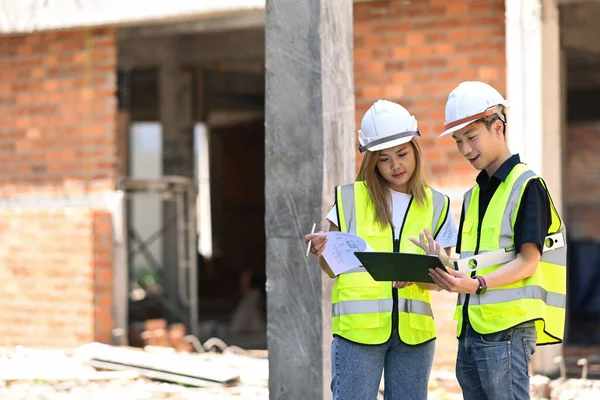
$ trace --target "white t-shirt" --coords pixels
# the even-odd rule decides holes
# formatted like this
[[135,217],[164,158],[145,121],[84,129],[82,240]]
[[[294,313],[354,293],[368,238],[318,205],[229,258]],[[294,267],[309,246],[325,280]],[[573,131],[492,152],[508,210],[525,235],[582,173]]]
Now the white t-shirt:
[[[398,239],[401,227],[412,195],[395,191],[390,188],[393,209],[392,214],[393,223],[395,228],[394,236]],[[442,248],[452,247],[456,246],[457,240],[457,229],[455,221],[449,209],[449,214],[440,230],[436,240]],[[330,222],[339,227],[339,226],[335,204],[326,217]]]

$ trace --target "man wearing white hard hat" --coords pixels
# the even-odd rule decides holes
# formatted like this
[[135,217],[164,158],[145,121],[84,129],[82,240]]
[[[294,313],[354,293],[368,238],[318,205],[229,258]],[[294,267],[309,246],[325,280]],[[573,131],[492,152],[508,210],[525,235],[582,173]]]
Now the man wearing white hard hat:
[[[438,254],[447,267],[447,272],[431,270],[432,277],[443,289],[459,293],[455,315],[459,344],[456,372],[465,399],[529,399],[529,372],[536,345],[559,344],[563,340],[566,297],[566,253],[564,225],[554,206],[546,185],[516,154],[512,155],[506,142],[507,106],[503,97],[496,89],[482,82],[463,82],[449,94],[445,112],[445,129],[441,136],[453,137],[459,152],[479,172],[475,186],[464,195],[456,252],[461,256],[459,260],[450,260],[427,231],[415,242],[427,252]],[[514,135],[526,135],[528,132],[510,132]]]
[[[362,268],[355,268],[336,277],[322,255],[327,243],[326,233],[320,232],[305,237],[322,270],[330,277],[336,279],[332,293],[332,329],[334,336],[331,349],[332,375],[331,387],[334,399],[376,399],[383,371],[385,384],[384,397],[390,400],[419,400],[427,398],[428,382],[433,360],[436,335],[429,290],[439,290],[438,285],[406,282],[377,282]],[[401,105],[380,99],[364,115],[358,135],[360,151],[365,153],[356,182],[336,187],[336,203],[327,217],[330,231],[348,232],[363,238],[374,251],[424,254],[423,250],[408,240],[429,226],[447,255],[456,242],[457,229],[449,210],[449,198],[428,186],[423,175],[423,160],[418,138],[417,120]]]

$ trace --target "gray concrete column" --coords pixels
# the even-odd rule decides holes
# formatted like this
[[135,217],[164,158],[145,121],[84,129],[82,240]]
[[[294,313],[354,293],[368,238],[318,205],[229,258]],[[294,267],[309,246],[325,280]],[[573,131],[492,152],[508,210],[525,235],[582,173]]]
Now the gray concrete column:
[[[161,55],[162,63],[159,69],[159,89],[160,117],[162,128],[163,156],[163,176],[181,176],[190,178],[194,176],[193,121],[193,90],[191,73],[181,68],[178,43],[176,39],[172,39],[165,46],[161,46],[158,50]],[[191,323],[189,303],[180,296],[180,285],[185,285],[179,279],[178,238],[178,229],[184,229],[181,223],[177,226],[176,222],[178,214],[175,201],[166,199],[163,203],[163,223],[166,228],[163,237],[163,287],[165,291],[164,295],[168,304],[164,310],[169,323],[178,322]],[[195,331],[196,327],[188,326],[191,331]],[[185,212],[180,209],[179,213]]]
[[333,204],[334,186],[354,180],[355,136],[353,80],[353,61],[352,0],[272,0],[266,2],[266,104],[265,173],[267,264],[267,325],[270,377],[270,399],[309,399],[330,398],[330,373],[331,313],[330,292],[333,281],[320,271],[313,256],[306,260],[302,238],[316,221],[318,228],[327,229],[324,216]]

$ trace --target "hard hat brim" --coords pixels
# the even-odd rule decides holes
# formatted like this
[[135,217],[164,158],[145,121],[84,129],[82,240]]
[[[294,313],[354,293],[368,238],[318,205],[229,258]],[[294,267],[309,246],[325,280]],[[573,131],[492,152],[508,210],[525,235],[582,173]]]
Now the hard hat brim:
[[411,136],[410,136],[393,140],[368,148],[366,151],[370,151],[372,152],[386,149],[401,145],[410,142],[415,135]]
[[[474,120],[473,120],[462,123],[445,130],[442,134],[438,136],[441,137],[446,136],[463,128],[470,124],[479,120],[481,119],[479,118]],[[496,105],[502,105],[508,109],[509,109],[509,105],[507,101],[502,102]],[[487,111],[491,109],[496,106],[493,106],[487,109]]]
[[440,133],[439,137],[443,137],[453,133],[459,130],[476,121],[468,121],[450,128],[446,130],[441,134]]

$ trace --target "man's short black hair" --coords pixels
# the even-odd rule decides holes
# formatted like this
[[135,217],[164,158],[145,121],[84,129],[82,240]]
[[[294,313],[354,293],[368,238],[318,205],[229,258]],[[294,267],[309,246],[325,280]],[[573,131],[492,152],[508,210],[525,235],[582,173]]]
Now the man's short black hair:
[[501,119],[499,115],[496,113],[493,114],[481,119],[480,122],[482,122],[486,127],[488,131],[491,131],[491,127],[494,122],[498,120],[502,121],[503,125],[503,133],[505,136],[506,130],[506,116],[504,116],[504,119]]

